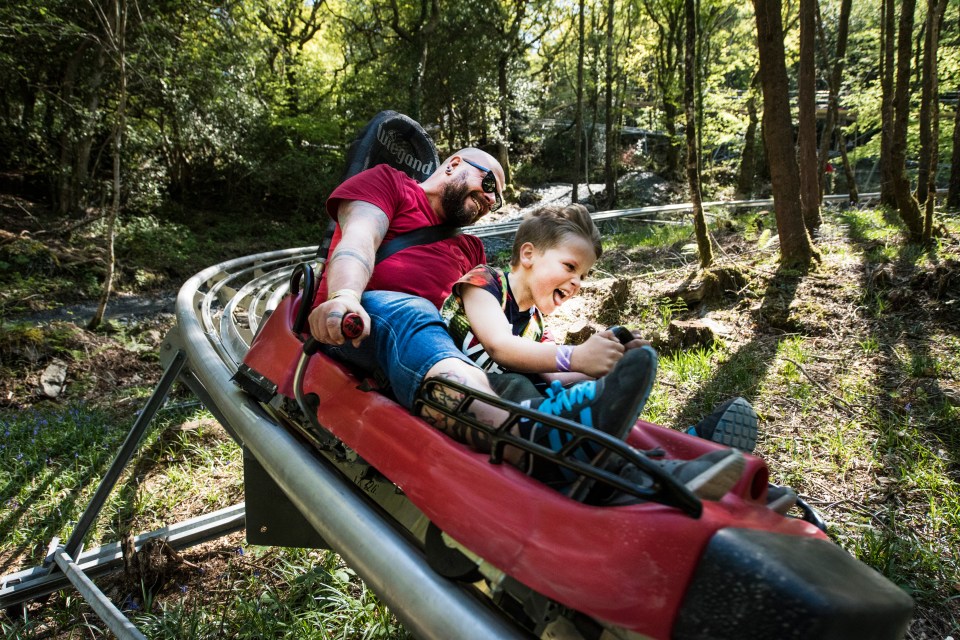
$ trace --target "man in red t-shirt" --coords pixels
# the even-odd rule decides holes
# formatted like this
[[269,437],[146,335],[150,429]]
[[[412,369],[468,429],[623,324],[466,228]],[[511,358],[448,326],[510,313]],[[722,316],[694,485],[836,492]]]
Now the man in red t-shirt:
[[[464,211],[459,221],[450,222],[441,218],[433,207],[425,190],[427,183],[418,184],[402,172],[386,164],[380,164],[349,179],[334,190],[326,204],[326,210],[333,220],[338,220],[341,205],[348,208],[358,203],[376,206],[386,215],[388,226],[381,242],[387,243],[397,236],[422,227],[438,225],[464,226],[484,214],[490,207],[485,198],[471,202],[476,205],[476,213]],[[366,286],[366,290],[383,290],[403,292],[427,298],[439,309],[451,289],[452,283],[473,268],[486,262],[483,244],[475,235],[459,234],[428,244],[414,245],[396,253],[376,265]],[[343,235],[343,227],[337,225],[330,247],[330,256],[335,258]],[[327,300],[327,270],[320,281],[317,301]],[[375,233],[379,233],[382,227],[377,226]]]
[[[503,169],[493,157],[477,148],[464,148],[445,160],[425,181],[419,184],[401,172],[379,165],[351,177],[332,193],[326,209],[337,224],[318,298],[319,304],[308,317],[312,335],[331,353],[363,367],[382,370],[400,404],[412,408],[422,381],[437,376],[495,396],[486,374],[455,346],[438,311],[454,282],[473,267],[486,262],[481,241],[463,233],[434,243],[411,246],[376,264],[375,255],[382,243],[407,231],[431,225],[467,226],[502,204]],[[522,399],[527,406],[623,437],[636,421],[656,371],[656,362],[645,356],[646,350],[628,349],[611,373],[599,380],[584,382],[550,396]],[[445,415],[425,407],[421,416],[441,431],[484,452],[490,447],[483,434]],[[472,418],[494,427],[509,417],[505,411],[476,401],[471,406]],[[354,312],[363,319],[363,333],[347,344],[340,328],[343,316]],[[519,425],[519,434],[532,440],[547,438],[550,431],[528,422]],[[462,399],[442,386],[434,399],[454,410]],[[522,453],[510,448],[505,455],[511,462],[521,463]],[[562,447],[562,437],[556,437],[556,446]]]
[[[334,354],[362,366],[383,371],[400,403],[411,409],[422,380],[441,375],[493,395],[485,373],[473,365],[453,344],[437,311],[456,280],[486,259],[480,239],[462,233],[434,243],[411,246],[376,264],[375,255],[381,244],[409,230],[434,225],[466,226],[502,204],[503,169],[493,157],[477,148],[465,148],[446,159],[430,177],[420,184],[394,168],[379,164],[346,180],[331,195],[327,202],[327,213],[337,222],[318,296],[319,305],[310,313],[309,322],[312,334]],[[471,435],[444,417],[425,414],[423,418],[460,440],[484,449]],[[339,327],[343,315],[356,312],[364,321],[363,333],[347,345]],[[506,417],[502,411],[490,408],[484,419],[497,425]]]

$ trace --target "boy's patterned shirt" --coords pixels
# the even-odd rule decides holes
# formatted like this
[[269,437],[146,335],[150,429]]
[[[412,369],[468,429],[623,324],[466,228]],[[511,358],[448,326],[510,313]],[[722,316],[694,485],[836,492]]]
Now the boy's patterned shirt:
[[512,326],[514,335],[537,341],[548,341],[549,337],[545,330],[542,315],[534,306],[527,311],[520,311],[509,287],[509,282],[504,271],[487,265],[481,265],[471,270],[455,283],[451,294],[444,303],[441,309],[441,314],[456,345],[481,368],[491,373],[501,373],[505,370],[494,362],[474,335],[464,309],[460,292],[463,284],[479,287],[489,292],[499,300],[505,316]]

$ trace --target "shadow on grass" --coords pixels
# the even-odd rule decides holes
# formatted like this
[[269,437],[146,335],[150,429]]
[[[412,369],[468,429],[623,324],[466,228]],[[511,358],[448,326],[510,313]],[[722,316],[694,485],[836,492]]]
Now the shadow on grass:
[[780,270],[769,282],[763,296],[760,308],[755,311],[760,322],[771,326],[769,333],[757,336],[750,342],[742,346],[715,371],[711,378],[703,383],[680,410],[679,415],[691,425],[711,411],[715,405],[730,397],[741,396],[754,404],[757,398],[759,386],[767,376],[770,367],[777,354],[778,346],[782,339],[792,334],[795,328],[789,314],[791,304],[795,298],[797,289],[802,281],[802,276],[794,271]]
[[[19,499],[20,477],[15,477],[0,490],[0,500],[9,505],[11,500],[17,500],[17,507],[8,511],[0,522],[0,539],[8,539],[14,530],[24,536],[24,543],[3,550],[9,555],[0,566],[0,574],[25,568],[10,566],[33,552],[39,552],[70,522],[76,523],[89,506],[94,494],[93,490],[87,495],[83,490],[88,487],[97,488],[121,449],[124,439],[133,427],[135,416],[128,416],[129,424],[121,424],[110,430],[107,442],[90,443],[89,448],[98,450],[96,454],[74,478],[63,479],[72,471],[64,467],[54,468],[50,461],[62,460],[66,466],[74,461],[75,444],[65,439],[56,441],[63,447],[45,450],[46,460],[32,460],[31,464],[47,465],[48,471],[40,484],[30,490],[29,495]],[[162,452],[170,447],[172,438],[176,437],[170,429],[163,429],[145,448],[142,443],[148,440],[155,425],[150,425],[134,455],[132,468],[128,468],[112,490],[106,505],[116,510],[115,528],[122,532],[134,518],[137,489],[142,479],[157,466]],[[24,522],[25,516],[39,505],[50,505],[51,512],[31,524]],[[62,496],[56,503],[49,498],[51,493]],[[51,419],[50,425],[55,427],[57,423]],[[73,528],[66,535],[73,535]],[[87,501],[81,504],[81,498]]]
[[[952,496],[929,487],[937,483],[930,461],[941,460],[955,471],[960,463],[960,425],[956,419],[958,412],[947,405],[942,381],[951,374],[939,370],[940,355],[933,349],[938,331],[959,336],[956,324],[938,321],[932,308],[937,306],[924,287],[923,258],[935,267],[944,262],[937,247],[907,243],[902,233],[898,234],[896,246],[881,246],[873,235],[878,227],[863,212],[845,212],[841,216],[850,245],[861,253],[862,273],[862,308],[868,316],[869,337],[878,350],[875,386],[879,388],[866,407],[865,426],[878,432],[873,459],[882,466],[881,474],[897,482],[880,503],[871,505],[883,527],[869,529],[853,540],[856,555],[913,594],[918,603],[934,611],[937,618],[948,626],[960,616],[960,602],[944,598],[943,585],[955,582],[957,574],[956,562],[938,554],[937,547],[955,548],[960,541],[956,516],[950,516],[960,507],[955,482],[944,476],[941,481],[955,488]],[[883,210],[880,214],[887,225],[898,229],[902,226],[894,211]],[[878,262],[891,264],[889,276],[878,271]],[[930,527],[949,530],[944,534],[931,536]]]
[[[942,265],[945,257],[936,248],[906,244],[893,211],[882,214],[849,210],[838,214],[847,246],[860,258],[859,291],[849,308],[858,330],[863,325],[862,336],[845,330],[846,340],[871,341],[876,345],[876,381],[868,381],[877,390],[863,400],[863,413],[849,419],[863,424],[860,428],[877,433],[871,465],[878,465],[877,474],[893,481],[867,501],[874,518],[845,542],[858,557],[910,592],[924,609],[924,624],[933,622],[946,637],[960,618],[960,601],[946,597],[959,572],[955,555],[942,551],[960,546],[956,470],[960,463],[960,421],[956,420],[957,410],[945,405],[942,382],[956,374],[942,372],[942,354],[934,336],[958,336],[956,324],[926,311],[936,307],[926,296],[933,289],[922,287],[925,264]],[[714,371],[679,411],[684,424],[693,424],[723,399],[740,394],[753,402],[769,372],[783,338],[791,334],[816,335],[816,328],[806,327],[788,312],[803,277],[782,270],[769,282],[757,312],[759,323],[774,327],[741,347]],[[936,472],[931,465],[945,460],[946,473]],[[877,267],[884,265],[888,273],[877,277]]]

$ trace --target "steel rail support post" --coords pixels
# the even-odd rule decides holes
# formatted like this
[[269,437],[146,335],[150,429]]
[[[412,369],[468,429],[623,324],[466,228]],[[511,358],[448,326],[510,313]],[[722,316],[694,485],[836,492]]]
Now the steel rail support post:
[[56,564],[63,572],[89,605],[106,624],[119,640],[146,640],[146,638],[133,624],[96,586],[85,574],[74,561],[62,548],[53,553]]
[[[135,452],[144,433],[165,399],[173,383],[180,374],[187,360],[185,351],[177,352],[127,436],[111,466],[102,479],[94,495],[63,548],[64,552],[72,558],[77,556],[85,536],[100,512],[121,474]],[[56,567],[51,567],[52,572]]]

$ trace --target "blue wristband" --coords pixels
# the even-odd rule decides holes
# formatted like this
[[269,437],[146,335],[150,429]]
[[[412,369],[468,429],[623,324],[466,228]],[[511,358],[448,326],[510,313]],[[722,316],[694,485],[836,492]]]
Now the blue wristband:
[[556,367],[558,372],[570,372],[571,358],[573,350],[573,346],[563,345],[557,345],[556,362]]

